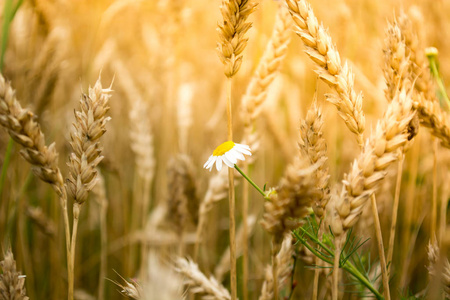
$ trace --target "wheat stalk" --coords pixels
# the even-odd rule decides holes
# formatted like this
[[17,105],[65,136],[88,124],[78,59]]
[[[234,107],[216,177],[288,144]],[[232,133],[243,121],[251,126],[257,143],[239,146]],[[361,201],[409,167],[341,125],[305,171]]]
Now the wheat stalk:
[[[308,157],[311,164],[315,164],[320,161],[327,159],[327,145],[323,135],[323,126],[322,111],[318,107],[316,102],[314,102],[308,111],[305,119],[301,123],[300,132],[301,136],[299,144],[301,152],[304,156]],[[316,187],[321,191],[322,195],[316,199],[318,200],[313,206],[315,214],[320,218],[323,217],[327,203],[329,199],[330,190],[329,185],[329,177],[328,167],[325,163],[321,163],[315,171],[314,173],[316,180]]]
[[94,187],[97,182],[97,166],[103,158],[101,154],[102,149],[98,141],[106,131],[106,122],[111,119],[105,115],[109,109],[108,103],[112,90],[110,88],[103,89],[99,78],[93,88],[89,88],[89,95],[83,94],[80,100],[80,111],[75,111],[75,121],[73,124],[74,129],[71,133],[71,146],[73,151],[70,156],[68,164],[69,168],[69,174],[66,187],[69,193],[74,199],[73,210],[73,222],[70,249],[70,259],[68,267],[69,277],[69,290],[68,294],[69,300],[73,299],[73,282],[75,251],[78,223],[81,207],[87,199],[89,193]]
[[294,29],[296,33],[302,40],[306,48],[305,52],[317,66],[316,72],[322,80],[338,93],[338,97],[331,95],[327,95],[327,100],[334,104],[337,108],[339,114],[346,124],[350,131],[356,134],[357,140],[359,145],[363,145],[363,134],[365,127],[365,117],[362,108],[362,103],[363,97],[361,93],[357,94],[354,89],[354,74],[346,62],[342,67],[339,54],[330,36],[323,26],[319,24],[309,3],[303,0],[286,0],[290,12],[295,24]]

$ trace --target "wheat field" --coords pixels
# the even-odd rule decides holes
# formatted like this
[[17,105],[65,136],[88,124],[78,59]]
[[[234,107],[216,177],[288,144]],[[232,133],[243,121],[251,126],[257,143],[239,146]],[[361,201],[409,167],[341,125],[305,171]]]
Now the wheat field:
[[0,99],[0,300],[27,299],[128,299],[162,300],[181,299],[258,300],[321,299],[450,299],[450,101],[446,92],[450,76],[450,1],[300,0],[183,0],[77,0],[1,0]]

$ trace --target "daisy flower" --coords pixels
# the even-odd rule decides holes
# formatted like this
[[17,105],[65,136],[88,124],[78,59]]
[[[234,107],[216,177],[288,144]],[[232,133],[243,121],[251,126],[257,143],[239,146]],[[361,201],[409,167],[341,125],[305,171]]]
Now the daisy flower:
[[229,168],[234,168],[238,160],[245,160],[244,154],[251,156],[251,151],[249,146],[241,144],[235,143],[232,141],[228,141],[223,143],[216,148],[203,167],[211,171],[215,162],[216,164],[216,168],[219,172],[222,168],[224,162]]

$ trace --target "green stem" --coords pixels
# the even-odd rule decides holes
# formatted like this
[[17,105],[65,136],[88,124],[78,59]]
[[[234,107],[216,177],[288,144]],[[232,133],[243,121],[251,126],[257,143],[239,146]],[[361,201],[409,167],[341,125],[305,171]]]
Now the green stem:
[[9,140],[5,154],[5,157],[3,163],[0,180],[0,199],[3,192],[3,188],[6,177],[6,175],[9,164],[11,157],[13,146],[14,143],[13,142],[12,138],[9,138]]
[[437,65],[437,52],[431,52],[426,54],[429,61],[429,65],[431,72],[433,76],[436,80],[441,96],[446,100],[447,106],[450,105],[450,100],[446,92],[446,90],[442,79],[439,73],[439,71]]
[[[352,263],[347,260],[344,264],[339,266],[348,272],[352,275],[365,286],[379,299],[384,299],[383,295],[379,293],[379,292],[364,276]],[[294,232],[294,234],[301,243],[311,251],[314,255],[318,257],[322,260],[331,265],[334,263],[319,252],[311,246],[302,238],[298,234]],[[334,252],[332,251],[318,239],[316,239],[313,235],[303,228],[300,228],[300,230],[310,237],[314,242],[318,244],[328,253],[334,258]]]
[[259,191],[264,198],[267,198],[267,194],[255,183],[235,164],[234,166],[237,171],[254,187]]

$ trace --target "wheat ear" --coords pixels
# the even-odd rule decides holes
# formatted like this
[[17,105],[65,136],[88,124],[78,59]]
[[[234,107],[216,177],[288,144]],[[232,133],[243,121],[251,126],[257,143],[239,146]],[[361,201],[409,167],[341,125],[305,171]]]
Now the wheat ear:
[[246,21],[249,15],[255,10],[256,4],[248,0],[223,0],[220,8],[223,19],[223,23],[218,25],[217,31],[218,31],[220,40],[217,46],[218,54],[225,67],[225,75],[230,78],[234,76],[238,71],[242,62],[242,54],[247,44],[248,39],[245,36],[246,32],[251,28],[251,23],[247,22]]
[[68,266],[70,261],[70,228],[67,209],[67,195],[62,174],[58,166],[58,155],[54,142],[48,148],[45,143],[45,139],[38,123],[36,122],[34,114],[26,109],[23,109],[17,100],[13,89],[10,83],[5,80],[2,74],[0,74],[0,124],[6,129],[13,140],[24,147],[20,152],[24,159],[28,161],[32,166],[33,173],[45,182],[49,183],[58,195],[63,215],[65,235],[67,260]]
[[[248,85],[246,92],[242,98],[242,117],[244,121],[246,135],[251,133],[254,121],[260,114],[264,102],[267,96],[268,88],[275,78],[287,53],[288,47],[291,40],[291,30],[293,23],[288,11],[285,6],[280,6],[277,15],[271,38],[267,45],[264,53]],[[254,148],[251,148],[253,153]]]
[[168,168],[168,187],[169,191],[168,200],[168,209],[167,216],[169,221],[173,226],[175,231],[179,237],[179,255],[184,256],[184,232],[189,220],[190,220],[195,224],[198,219],[198,208],[197,185],[194,173],[194,167],[190,157],[184,154],[181,154],[169,161]]
[[406,14],[402,13],[394,23],[400,32],[401,38],[405,44],[405,56],[409,58],[410,62],[408,66],[408,73],[411,82],[415,82],[415,90],[413,106],[417,110],[421,125],[430,129],[433,135],[440,139],[442,146],[450,149],[450,116],[442,109],[436,96],[433,80],[425,60],[425,52],[418,38],[413,29],[412,23]]
[[70,156],[68,164],[69,168],[69,175],[67,179],[67,190],[74,200],[73,209],[73,223],[70,247],[69,276],[69,300],[73,300],[73,284],[74,264],[77,232],[79,216],[82,204],[87,200],[88,194],[94,187],[97,182],[97,166],[103,158],[101,154],[102,149],[98,141],[106,131],[106,122],[111,119],[105,115],[109,109],[108,103],[112,89],[109,88],[103,89],[99,78],[93,88],[89,88],[89,95],[83,94],[80,100],[80,111],[75,111],[75,120],[71,134],[71,146],[73,151]]
[[[281,289],[287,282],[292,272],[292,258],[294,251],[291,234],[286,234],[280,249],[276,256],[276,260],[278,266],[276,274],[277,278],[276,281],[278,284],[278,289]],[[265,279],[262,288],[260,297],[257,299],[262,300],[270,300],[274,298],[274,279],[271,265],[266,267],[265,274]]]
[[336,206],[337,211],[339,218],[331,222],[331,227],[334,233],[339,235],[345,232],[356,224],[370,196],[379,188],[381,180],[386,176],[386,170],[391,164],[397,160],[397,150],[408,142],[409,134],[409,124],[414,115],[412,107],[411,93],[407,93],[404,89],[395,95],[394,100],[390,103],[386,112],[383,117],[377,124],[375,131],[372,133],[359,157],[354,161],[351,171],[345,176],[343,193],[340,198]]
[[[301,138],[299,145],[301,152],[304,156],[308,157],[311,164],[315,164],[322,159],[327,159],[327,145],[323,135],[323,122],[321,109],[320,111],[315,100],[307,113],[305,120],[302,121],[300,129]],[[316,180],[316,186],[321,193],[313,207],[315,214],[319,219],[323,219],[326,206],[330,198],[329,177],[328,167],[325,163],[321,163],[314,173]],[[317,299],[318,284],[319,278],[319,273],[320,269],[316,268],[314,272],[313,291],[313,300]],[[323,232],[323,222],[320,222],[319,237],[320,238]],[[316,256],[315,261],[317,265],[320,263],[320,259]]]
[[[427,249],[429,263],[428,270],[432,278],[439,280],[444,290],[446,300],[450,298],[450,264],[448,259],[440,255],[440,250],[437,244],[430,242]],[[432,294],[435,296],[437,294]]]
[[339,54],[330,36],[323,26],[319,24],[309,3],[303,0],[286,0],[290,12],[295,24],[294,29],[296,33],[301,39],[306,47],[305,52],[316,65],[318,67],[316,71],[320,79],[326,83],[337,92],[338,96],[332,95],[327,95],[327,100],[334,104],[337,108],[339,114],[344,121],[351,132],[355,133],[359,145],[363,145],[363,134],[365,127],[365,117],[362,108],[362,103],[363,97],[361,93],[357,94],[354,89],[354,74],[346,62],[342,67]]
[[230,293],[213,277],[208,278],[198,269],[198,265],[192,261],[184,258],[178,257],[175,262],[175,270],[179,273],[185,276],[185,284],[188,285],[192,293],[197,294],[203,294],[202,299],[230,300],[231,298]]
[[8,249],[4,255],[4,259],[0,263],[0,267],[2,271],[2,274],[0,274],[0,299],[11,300],[27,300],[30,298],[26,295],[25,280],[25,276],[19,273],[16,268],[16,263],[11,249]]
[[278,299],[278,275],[278,263],[276,256],[280,249],[283,236],[293,230],[299,227],[301,219],[307,216],[310,208],[321,194],[316,187],[314,173],[318,166],[323,163],[323,160],[311,166],[308,160],[303,157],[299,157],[288,167],[285,175],[281,180],[279,186],[273,191],[269,193],[269,198],[264,205],[265,212],[261,223],[264,229],[272,235],[272,264],[274,300]]

